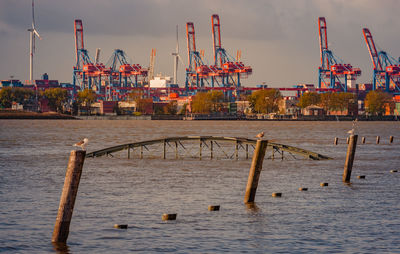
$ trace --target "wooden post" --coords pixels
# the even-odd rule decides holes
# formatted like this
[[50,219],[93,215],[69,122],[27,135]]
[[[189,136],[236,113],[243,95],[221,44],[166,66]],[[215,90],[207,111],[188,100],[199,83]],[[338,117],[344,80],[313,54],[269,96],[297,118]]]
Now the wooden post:
[[143,145],[141,145],[140,148],[140,159],[143,159]]
[[349,137],[347,137],[346,140],[346,144],[349,144]]
[[199,139],[200,143],[199,141],[199,158],[201,161],[202,157],[202,139]]
[[350,137],[350,141],[348,146],[346,158],[343,175],[343,182],[349,183],[350,181],[353,163],[356,149],[358,135],[351,135]]
[[251,167],[249,173],[245,196],[244,199],[244,203],[247,203],[254,202],[257,188],[260,175],[268,142],[267,140],[257,140],[257,143],[254,152]]
[[166,141],[164,138],[163,145],[163,159],[166,159]]
[[178,143],[179,142],[175,141],[175,159],[178,159],[179,155],[178,157]]
[[365,137],[362,137],[362,144],[365,144]]
[[338,137],[335,137],[334,141],[334,145],[337,145],[338,143]]
[[211,139],[210,144],[210,159],[213,159],[213,142]]
[[236,139],[235,150],[235,159],[238,160],[238,142]]
[[376,139],[376,144],[379,144],[380,140],[380,136],[377,136]]
[[69,232],[69,228],[72,216],[75,201],[82,172],[82,169],[86,153],[86,151],[79,151],[73,150],[70,155],[63,188],[60,200],[58,212],[54,229],[52,237],[52,242],[59,243],[66,243],[68,236]]
[[389,138],[390,144],[394,142],[393,141],[394,137],[392,136],[390,136],[390,140]]
[[272,153],[271,160],[274,160],[275,147],[273,145],[272,147]]
[[249,149],[248,148],[250,147],[248,146],[250,145],[246,144],[246,161],[249,157]]

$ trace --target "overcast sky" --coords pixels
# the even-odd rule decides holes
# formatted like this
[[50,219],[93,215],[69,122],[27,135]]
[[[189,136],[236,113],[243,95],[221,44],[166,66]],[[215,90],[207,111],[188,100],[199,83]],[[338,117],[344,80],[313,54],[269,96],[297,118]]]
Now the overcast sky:
[[[115,48],[123,49],[130,57],[132,62],[148,67],[152,47],[157,49],[155,72],[173,76],[173,59],[171,54],[175,49],[175,28],[179,26],[180,55],[187,66],[187,55],[185,22],[194,22],[197,49],[204,49],[207,64],[212,64],[211,14],[219,14],[221,23],[222,45],[233,57],[239,48],[242,52],[242,62],[253,67],[253,74],[242,83],[247,86],[253,86],[264,82],[272,87],[287,87],[300,83],[317,83],[317,70],[320,63],[317,19],[321,16],[326,17],[329,48],[345,62],[361,68],[362,76],[358,79],[358,83],[372,82],[372,65],[362,33],[362,28],[369,27],[377,46],[396,58],[400,56],[399,44],[400,40],[398,12],[400,8],[400,0],[206,0],[35,0],[36,27],[43,39],[36,42],[35,69],[34,78],[39,79],[42,73],[47,72],[51,79],[57,79],[63,82],[72,82],[72,68],[75,60],[74,47],[74,19],[83,19],[85,46],[93,58],[96,48],[101,48],[101,62],[107,62]],[[26,80],[29,76],[29,29],[31,22],[31,0],[0,0],[0,79],[9,79],[12,75],[15,79]],[[184,65],[179,67],[179,83],[184,84]]]

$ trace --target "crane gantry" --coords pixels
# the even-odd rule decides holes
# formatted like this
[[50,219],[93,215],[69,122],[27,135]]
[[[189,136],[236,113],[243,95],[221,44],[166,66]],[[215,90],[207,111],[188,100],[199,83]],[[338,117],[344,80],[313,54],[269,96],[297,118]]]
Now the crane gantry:
[[361,69],[352,67],[353,66],[349,64],[345,64],[344,62],[334,55],[332,51],[328,49],[327,28],[326,19],[323,17],[319,17],[318,21],[319,33],[320,55],[321,61],[321,65],[318,69],[318,88],[321,88],[323,84],[326,88],[330,88],[334,89],[338,88],[343,91],[347,93],[348,84],[348,80],[356,80],[357,77],[361,75]]

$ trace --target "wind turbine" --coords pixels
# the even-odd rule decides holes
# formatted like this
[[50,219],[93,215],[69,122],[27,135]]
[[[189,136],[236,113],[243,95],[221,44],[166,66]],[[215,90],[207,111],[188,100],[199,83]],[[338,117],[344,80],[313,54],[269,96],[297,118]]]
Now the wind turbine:
[[40,40],[41,38],[38,32],[35,27],[34,10],[34,0],[32,0],[32,27],[27,30],[30,32],[30,81],[33,82],[33,58],[35,51],[35,39],[36,35]]
[[178,24],[176,27],[176,51],[171,54],[174,56],[174,69],[173,80],[174,84],[177,84],[178,65],[179,61],[184,65],[184,64],[179,54],[179,50],[178,33]]

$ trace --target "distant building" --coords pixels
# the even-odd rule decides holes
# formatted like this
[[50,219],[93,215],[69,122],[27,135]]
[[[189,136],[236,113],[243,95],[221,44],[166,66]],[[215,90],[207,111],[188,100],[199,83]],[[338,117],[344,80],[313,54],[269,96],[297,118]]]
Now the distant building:
[[322,107],[314,105],[311,105],[303,109],[302,110],[302,114],[305,115],[321,116],[325,115],[325,111]]
[[1,80],[0,83],[0,88],[7,87],[23,87],[23,85],[20,80]]

